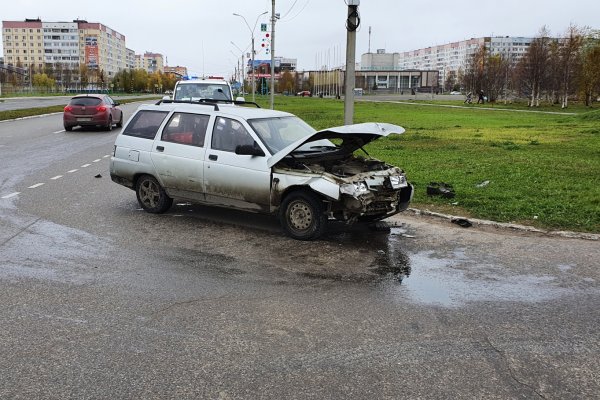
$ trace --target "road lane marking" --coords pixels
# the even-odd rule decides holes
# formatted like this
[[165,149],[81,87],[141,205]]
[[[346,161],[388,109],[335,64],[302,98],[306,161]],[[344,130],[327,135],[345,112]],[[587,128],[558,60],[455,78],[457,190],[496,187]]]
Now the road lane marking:
[[81,168],[85,168],[90,166],[92,164],[85,164],[81,166]]
[[77,169],[73,169],[66,172],[69,173],[73,173],[79,170]]
[[102,161],[101,160],[101,159],[97,159],[92,162],[95,163]]
[[110,157],[110,154],[106,154],[108,155],[104,155],[103,158],[107,158]]
[[38,183],[36,184],[35,184],[31,186],[27,187],[30,189],[33,189],[41,186],[45,184],[43,183]]
[[57,134],[60,133],[65,132],[64,128],[63,130],[61,130],[53,132],[53,134]]
[[2,199],[6,199],[16,196],[20,194],[20,192],[15,192],[4,196],[2,196]]
[[55,180],[59,179],[63,177],[63,175],[58,175],[49,179],[54,180]]

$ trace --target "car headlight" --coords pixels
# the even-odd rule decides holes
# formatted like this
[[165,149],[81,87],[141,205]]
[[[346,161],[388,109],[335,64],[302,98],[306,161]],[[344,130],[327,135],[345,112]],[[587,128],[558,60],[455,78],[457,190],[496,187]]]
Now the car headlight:
[[359,183],[345,184],[340,186],[340,193],[349,195],[354,197],[364,193],[368,192],[369,190],[365,182],[357,182]]
[[390,176],[390,183],[392,187],[392,188],[397,189],[406,186],[406,180],[405,176],[401,175],[398,175],[394,176]]

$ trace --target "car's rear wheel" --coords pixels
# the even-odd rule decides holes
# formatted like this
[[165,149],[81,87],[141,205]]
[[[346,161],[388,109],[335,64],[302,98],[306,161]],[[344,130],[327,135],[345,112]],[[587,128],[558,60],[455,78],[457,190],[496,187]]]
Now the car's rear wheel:
[[108,131],[112,131],[113,125],[112,116],[109,116],[108,123],[105,127],[106,130]]
[[324,233],[327,223],[327,217],[324,213],[324,209],[322,201],[313,193],[306,191],[296,191],[289,194],[284,200],[281,205],[280,212],[280,221],[285,232],[293,238],[301,240],[312,240],[318,238]]
[[141,207],[146,211],[150,213],[164,213],[170,208],[174,200],[168,196],[155,178],[149,175],[144,175],[138,179],[136,186],[136,192],[138,201]]
[[69,132],[73,130],[73,126],[69,126],[65,125],[64,127],[65,131],[69,131]]

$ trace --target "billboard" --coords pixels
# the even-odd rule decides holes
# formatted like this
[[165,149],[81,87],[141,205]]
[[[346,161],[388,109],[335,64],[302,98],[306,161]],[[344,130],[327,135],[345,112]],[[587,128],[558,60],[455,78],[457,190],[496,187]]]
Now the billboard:
[[98,40],[96,36],[85,36],[85,63],[89,68],[94,69],[98,69],[99,57],[98,44]]

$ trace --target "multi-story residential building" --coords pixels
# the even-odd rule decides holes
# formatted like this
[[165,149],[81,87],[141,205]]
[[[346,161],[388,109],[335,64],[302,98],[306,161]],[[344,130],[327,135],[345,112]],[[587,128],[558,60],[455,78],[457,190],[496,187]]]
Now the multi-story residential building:
[[135,55],[136,67],[138,69],[143,69],[150,73],[159,72],[164,72],[164,63],[162,54],[149,52],[146,52],[142,55]]
[[181,77],[183,76],[187,76],[188,74],[187,67],[181,66],[165,66],[164,69],[164,73],[171,73]]
[[126,65],[126,69],[132,70],[136,68],[136,58],[135,51],[131,49],[127,48],[126,49],[126,59],[125,63]]
[[405,52],[399,54],[398,65],[400,70],[418,69],[435,70],[439,71],[440,75],[440,81],[441,85],[452,70],[457,76],[460,70],[465,70],[469,57],[475,53],[479,48],[484,46],[491,54],[501,54],[513,62],[519,61],[524,55],[534,38],[516,37],[507,37],[482,37],[456,42]]
[[39,19],[27,19],[23,21],[2,21],[2,35],[5,63],[14,67],[18,66],[30,72],[40,71],[49,65],[53,68],[68,69],[74,72],[84,65],[89,69],[101,71],[108,80],[120,70],[126,68],[126,57],[125,36],[100,23],[89,23],[83,20],[75,20],[71,22],[44,22]]

